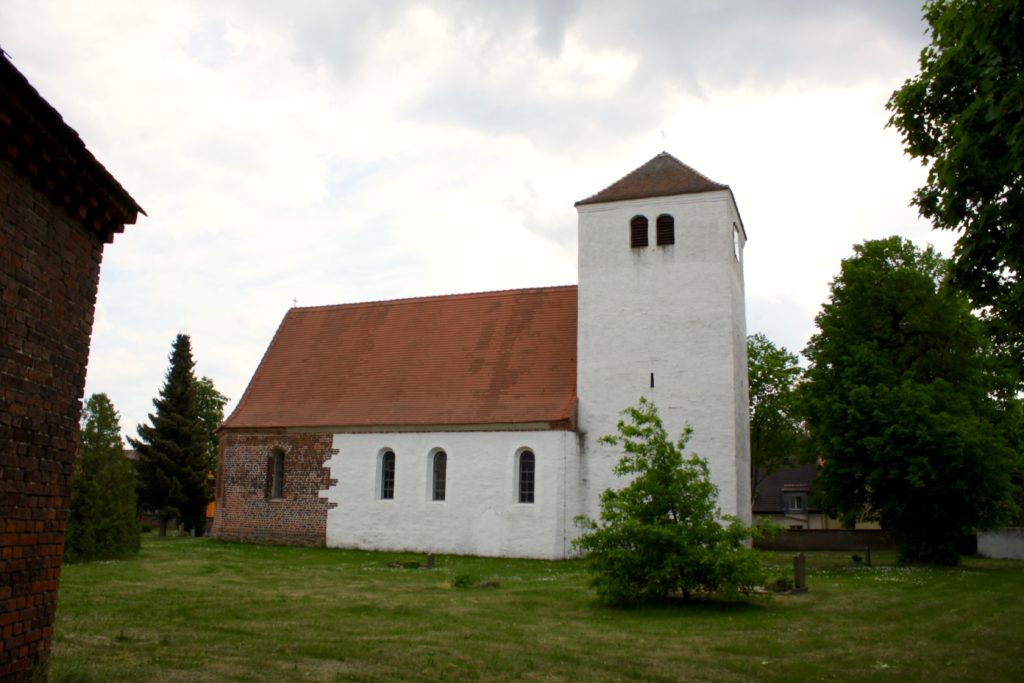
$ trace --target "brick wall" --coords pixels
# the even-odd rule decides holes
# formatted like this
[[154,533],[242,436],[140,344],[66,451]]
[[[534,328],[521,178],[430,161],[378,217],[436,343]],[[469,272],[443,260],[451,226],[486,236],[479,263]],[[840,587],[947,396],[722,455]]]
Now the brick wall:
[[[332,448],[332,433],[292,433],[265,431],[226,430],[221,433],[217,487],[217,507],[211,535],[224,540],[311,546],[324,546],[326,535],[327,510],[334,506],[318,494],[332,484],[325,464],[334,452]],[[276,450],[284,453],[283,496],[275,498],[272,491],[273,457]]]
[[896,544],[891,534],[880,530],[864,529],[849,530],[845,529],[821,530],[800,529],[784,531],[773,539],[759,539],[754,541],[754,547],[766,550],[788,551],[833,550],[851,551],[869,548],[877,550],[895,548]]
[[73,469],[94,308],[103,244],[99,234],[85,229],[79,221],[34,188],[7,158],[0,160],[0,680],[26,680],[33,670],[44,671],[54,621],[71,475]]

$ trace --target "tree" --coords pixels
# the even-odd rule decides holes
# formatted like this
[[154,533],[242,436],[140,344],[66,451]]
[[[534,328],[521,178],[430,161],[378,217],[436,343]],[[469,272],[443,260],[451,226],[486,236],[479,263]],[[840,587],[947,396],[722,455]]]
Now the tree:
[[948,264],[930,248],[919,250],[908,241],[893,237],[857,245],[831,285],[831,298],[816,318],[818,329],[804,353],[811,363],[800,392],[812,440],[825,462],[818,474],[818,488],[828,513],[846,518],[875,519],[898,536],[903,560],[952,564],[958,562],[957,541],[968,532],[997,524],[1012,508],[1009,481],[1015,456],[1006,439],[1008,415],[990,393],[997,379],[992,373],[986,338],[965,297],[947,285]]
[[676,443],[669,440],[654,404],[641,397],[639,404],[623,412],[629,421],[619,420],[618,435],[602,437],[605,443],[621,446],[625,452],[614,470],[618,476],[633,476],[632,481],[620,490],[607,489],[602,493],[600,523],[581,516],[575,521],[585,531],[573,544],[586,554],[587,567],[592,574],[591,584],[602,598],[613,603],[629,603],[646,600],[661,600],[679,593],[687,600],[696,592],[721,593],[732,596],[752,588],[763,579],[757,555],[744,544],[754,530],[733,517],[719,517],[716,488],[709,479],[707,462],[695,454],[684,458],[683,451],[692,431],[688,427]]
[[761,480],[781,468],[794,464],[804,456],[806,436],[801,420],[797,416],[795,402],[795,388],[802,375],[797,356],[783,347],[778,347],[763,334],[759,333],[747,337],[748,359],[750,430],[751,446],[751,493],[753,498]]
[[136,513],[136,469],[124,454],[118,414],[107,395],[100,392],[89,397],[84,406],[78,458],[73,476],[64,552],[67,560],[78,561],[119,558],[137,553],[140,546],[140,531]]
[[1024,7],[1019,0],[931,0],[924,5],[925,17],[931,28],[931,43],[920,54],[920,73],[894,92],[886,106],[892,113],[889,123],[901,132],[906,152],[930,167],[926,184],[917,190],[913,201],[922,216],[933,223],[933,227],[960,232],[954,255],[953,284],[965,291],[976,309],[984,309],[993,322],[992,332],[1019,365],[1024,357],[1024,282],[1020,281],[1024,262],[1024,39]]
[[217,390],[211,378],[204,376],[196,381],[196,393],[198,416],[206,438],[207,448],[207,470],[215,473],[217,465],[218,437],[215,431],[224,420],[224,407],[230,399]]
[[208,442],[199,413],[190,338],[180,333],[173,344],[169,367],[159,396],[153,402],[157,412],[149,415],[150,425],[138,425],[139,440],[128,438],[131,445],[139,452],[138,467],[138,492],[141,505],[157,514],[160,521],[160,536],[165,535],[168,521],[176,518],[181,520],[189,530],[201,535],[205,524],[205,507],[209,499],[209,491],[206,483]]

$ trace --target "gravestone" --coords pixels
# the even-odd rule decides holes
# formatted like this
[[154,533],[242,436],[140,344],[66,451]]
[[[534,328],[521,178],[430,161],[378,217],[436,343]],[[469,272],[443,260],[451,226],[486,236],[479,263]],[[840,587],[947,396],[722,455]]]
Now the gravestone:
[[806,582],[806,559],[804,553],[800,552],[794,556],[794,587],[793,592],[805,592],[808,590]]

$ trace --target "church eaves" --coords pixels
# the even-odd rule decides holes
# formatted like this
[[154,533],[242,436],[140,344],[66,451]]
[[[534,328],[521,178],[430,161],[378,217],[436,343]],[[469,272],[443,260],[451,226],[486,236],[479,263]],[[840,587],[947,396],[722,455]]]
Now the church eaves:
[[105,167],[96,159],[76,132],[65,121],[59,112],[48,103],[0,49],[0,152],[28,177],[36,189],[46,194],[57,206],[62,206],[85,227],[100,234],[105,243],[112,243],[115,235],[124,231],[126,225],[135,223],[139,213],[146,213]]
[[728,186],[711,180],[666,152],[662,152],[649,161],[598,193],[577,202],[576,206],[625,200],[729,190]]

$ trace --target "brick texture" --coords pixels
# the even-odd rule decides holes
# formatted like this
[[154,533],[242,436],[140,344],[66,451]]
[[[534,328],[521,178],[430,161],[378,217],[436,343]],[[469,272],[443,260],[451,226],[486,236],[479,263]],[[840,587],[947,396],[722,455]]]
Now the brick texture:
[[[332,448],[332,433],[288,433],[281,431],[224,430],[220,435],[220,444],[217,492],[217,507],[211,535],[224,540],[308,546],[324,546],[326,537],[327,510],[334,505],[318,495],[332,484],[325,463],[335,452]],[[272,496],[273,459],[275,451],[284,453],[283,495],[278,498]]]
[[84,228],[79,219],[41,194],[7,158],[0,160],[0,400],[0,680],[26,680],[35,671],[45,671],[55,614],[71,475],[74,464],[85,375],[103,245],[102,235]]

